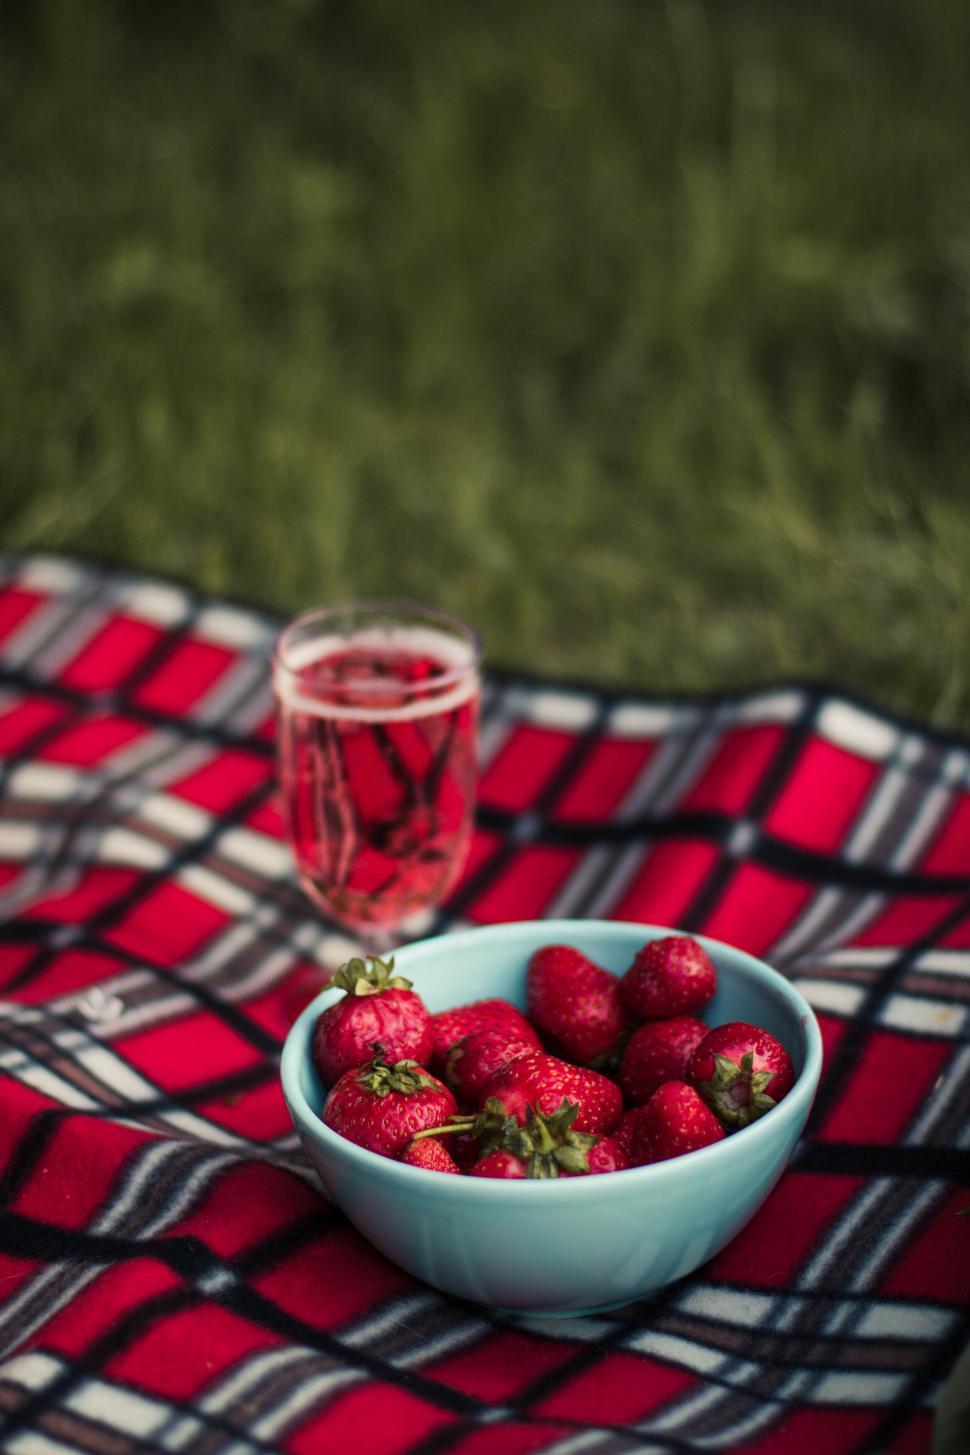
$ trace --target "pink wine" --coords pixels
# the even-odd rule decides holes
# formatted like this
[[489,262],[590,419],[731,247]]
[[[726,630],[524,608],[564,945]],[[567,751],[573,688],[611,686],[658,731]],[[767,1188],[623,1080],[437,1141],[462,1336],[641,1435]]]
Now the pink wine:
[[404,627],[379,636],[364,631],[357,638],[310,641],[291,656],[286,673],[277,673],[281,778],[287,827],[303,883],[326,911],[350,926],[392,926],[416,910],[438,903],[454,883],[468,850],[475,793],[475,741],[479,688],[477,669],[445,634],[426,628]]

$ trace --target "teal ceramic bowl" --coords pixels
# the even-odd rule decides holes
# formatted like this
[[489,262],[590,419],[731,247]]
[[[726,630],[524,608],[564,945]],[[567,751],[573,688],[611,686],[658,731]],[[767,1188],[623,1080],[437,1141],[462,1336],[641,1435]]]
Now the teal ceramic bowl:
[[[710,1025],[737,1019],[760,1024],[783,1042],[798,1074],[790,1094],[761,1119],[719,1143],[669,1161],[611,1174],[547,1181],[501,1181],[444,1175],[396,1162],[358,1147],[326,1127],[319,1116],[327,1092],[312,1064],[310,1049],[315,1020],[340,992],[324,991],[306,1008],[287,1036],[281,1070],[283,1091],[297,1131],[326,1192],[364,1236],[392,1261],[435,1288],[500,1310],[539,1315],[578,1315],[630,1303],[684,1276],[718,1252],[752,1219],[786,1167],[807,1119],[820,1076],[822,1040],[809,1003],[779,974],[747,953],[698,936],[718,967],[719,989],[703,1015]],[[533,950],[548,943],[570,943],[619,975],[645,942],[674,930],[615,921],[547,920],[484,927],[414,943],[395,953],[396,968],[409,978],[432,1012],[478,999],[500,995],[524,1007],[526,965]]]

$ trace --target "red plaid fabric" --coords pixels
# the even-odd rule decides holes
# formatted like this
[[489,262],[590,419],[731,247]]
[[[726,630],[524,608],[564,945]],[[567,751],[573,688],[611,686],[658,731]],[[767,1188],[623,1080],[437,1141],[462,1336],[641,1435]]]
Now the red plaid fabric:
[[828,1054],[813,1122],[791,1168],[756,1221],[696,1275],[632,1307],[586,1319],[517,1320],[442,1297],[381,1259],[316,1192],[277,1088],[278,1050],[297,1003],[348,943],[311,912],[296,884],[276,807],[267,655],[275,624],[162,583],[43,556],[6,561],[0,581],[0,994],[3,998],[0,1099],[0,1443],[7,1452],[310,1452],[364,1449],[371,1455],[515,1455],[519,1452],[920,1452],[929,1449],[933,1401],[968,1335],[968,1141],[970,945],[970,746],[891,719],[849,696],[790,686],[720,699],[653,701],[491,676],[485,694],[479,827],[463,880],[428,930],[532,916],[609,916],[701,930],[765,956],[791,976],[819,1011]]

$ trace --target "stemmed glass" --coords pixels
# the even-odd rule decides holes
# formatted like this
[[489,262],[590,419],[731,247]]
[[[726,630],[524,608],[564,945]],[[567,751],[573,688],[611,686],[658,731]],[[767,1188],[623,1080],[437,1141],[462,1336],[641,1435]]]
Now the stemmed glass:
[[480,644],[475,633],[459,619],[432,607],[394,602],[368,602],[317,609],[297,618],[280,634],[273,656],[273,683],[278,712],[278,751],[285,826],[302,885],[314,903],[355,938],[366,954],[388,949],[409,917],[440,902],[455,882],[467,854],[474,811],[476,731],[480,690]]

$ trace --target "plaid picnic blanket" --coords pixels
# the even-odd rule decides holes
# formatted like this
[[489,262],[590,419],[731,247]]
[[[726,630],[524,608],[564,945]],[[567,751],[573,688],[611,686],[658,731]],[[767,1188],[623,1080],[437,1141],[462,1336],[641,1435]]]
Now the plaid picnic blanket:
[[970,744],[892,719],[846,694],[789,686],[709,699],[651,700],[490,675],[485,691],[479,824],[463,881],[427,930],[534,916],[603,916],[689,927],[762,954],[792,977],[818,1010],[828,1055],[809,1135],[758,1219],[691,1278],[624,1310],[578,1319],[513,1319],[436,1293],[383,1260],[316,1191],[279,1094],[277,1053],[294,1012],[349,946],[310,910],[296,883],[276,806],[267,655],[276,623],[158,581],[38,555],[4,561],[0,575],[0,996],[0,1446],[9,1453],[365,1451],[370,1455],[516,1455],[526,1452],[920,1452],[930,1447],[933,1402],[968,1336],[968,1140],[970,945]]

